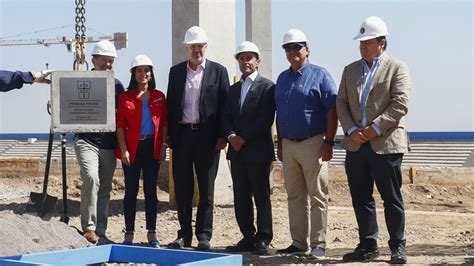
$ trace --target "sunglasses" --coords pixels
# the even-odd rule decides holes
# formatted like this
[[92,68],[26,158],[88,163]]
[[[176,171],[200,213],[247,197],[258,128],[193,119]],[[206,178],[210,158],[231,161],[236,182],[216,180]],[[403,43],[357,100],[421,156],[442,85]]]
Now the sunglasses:
[[285,44],[283,47],[283,48],[287,54],[288,53],[298,51],[302,49],[302,48],[306,46],[304,43],[291,43],[289,44]]

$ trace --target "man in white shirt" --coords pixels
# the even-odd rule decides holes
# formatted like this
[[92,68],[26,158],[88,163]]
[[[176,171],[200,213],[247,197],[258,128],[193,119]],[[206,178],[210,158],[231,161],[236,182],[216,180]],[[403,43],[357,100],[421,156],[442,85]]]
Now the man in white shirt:
[[[226,158],[231,161],[231,171],[233,183],[235,216],[244,238],[235,245],[227,247],[227,251],[236,252],[252,251],[257,254],[267,254],[269,245],[273,236],[269,178],[271,163],[275,159],[271,128],[274,120],[275,110],[274,91],[275,83],[261,76],[257,71],[260,60],[260,53],[258,47],[252,42],[243,42],[238,47],[235,55],[242,73],[241,80],[230,87],[224,114],[224,125],[226,136],[230,144]],[[257,227],[255,229],[252,196],[254,197],[257,210]]]
[[194,168],[196,173],[199,187],[199,202],[196,219],[195,234],[199,242],[197,246],[197,250],[209,250],[213,227],[214,184],[217,173],[220,154],[220,150],[226,147],[226,142],[221,123],[223,111],[229,85],[229,80],[226,68],[219,64],[205,58],[205,53],[207,49],[207,36],[204,30],[196,25],[187,30],[184,41],[189,59],[170,68],[167,95],[168,99],[169,123],[169,144],[173,152],[173,174],[178,215],[180,226],[177,239],[168,245],[172,248],[190,247],[192,240],[192,200],[194,192]]

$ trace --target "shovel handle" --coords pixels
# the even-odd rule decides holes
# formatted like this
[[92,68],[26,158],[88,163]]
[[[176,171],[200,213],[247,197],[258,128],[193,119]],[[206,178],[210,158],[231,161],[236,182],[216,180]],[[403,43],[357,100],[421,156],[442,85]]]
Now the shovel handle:
[[66,162],[67,164],[66,157],[66,134],[62,132],[61,137],[61,147],[62,167],[62,179],[63,199],[63,203],[64,217],[67,217],[67,176],[66,169],[67,171]]
[[43,195],[45,195],[44,197],[46,198],[47,189],[48,185],[49,175],[51,161],[52,153],[52,147],[54,135],[55,134],[50,132],[49,136],[48,147],[46,162],[44,178],[43,189]]
[[38,214],[41,218],[44,215],[43,210],[46,202],[47,196],[47,191],[49,176],[52,152],[52,145],[53,143],[54,133],[50,132],[49,137],[48,146],[47,157],[46,162],[44,179],[43,186],[43,197],[41,201],[41,205],[39,209],[38,210]]

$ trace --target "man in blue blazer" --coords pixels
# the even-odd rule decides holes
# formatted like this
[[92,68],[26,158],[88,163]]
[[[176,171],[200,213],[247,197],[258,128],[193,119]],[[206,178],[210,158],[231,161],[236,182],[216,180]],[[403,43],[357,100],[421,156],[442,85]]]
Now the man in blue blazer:
[[217,174],[220,150],[226,148],[226,142],[221,123],[223,111],[229,85],[228,73],[225,67],[204,57],[207,47],[207,36],[204,30],[196,25],[186,31],[184,43],[188,53],[189,59],[170,68],[167,94],[169,115],[169,144],[173,151],[173,174],[178,215],[180,226],[177,239],[168,245],[172,248],[190,247],[192,240],[192,200],[194,192],[194,169],[197,176],[199,191],[199,202],[196,219],[195,234],[199,242],[197,248],[199,250],[209,250],[213,227],[214,183]]
[[[258,47],[252,42],[243,42],[238,46],[235,57],[238,61],[242,76],[240,81],[230,87],[225,110],[223,123],[227,139],[230,144],[228,150],[227,157],[231,162],[231,171],[233,183],[235,216],[244,238],[235,245],[227,247],[227,251],[240,252],[251,251],[257,254],[267,254],[269,245],[273,236],[269,178],[271,163],[275,159],[271,128],[274,121],[275,110],[274,91],[275,83],[261,76],[257,71],[260,60],[260,53]],[[254,196],[257,209],[257,229],[255,228],[252,195]]]

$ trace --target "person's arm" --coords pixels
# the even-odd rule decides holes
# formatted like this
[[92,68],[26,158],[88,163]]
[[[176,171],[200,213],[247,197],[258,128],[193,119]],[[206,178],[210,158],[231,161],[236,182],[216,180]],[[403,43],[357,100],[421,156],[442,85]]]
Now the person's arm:
[[348,67],[345,67],[341,79],[337,97],[336,100],[336,106],[337,110],[338,118],[339,119],[344,132],[347,136],[348,135],[357,130],[358,126],[355,122],[352,114],[350,108],[349,99],[347,91],[346,77],[347,75]]
[[168,125],[168,139],[166,139],[166,142],[172,150],[173,146],[174,148],[174,142],[173,137],[175,136],[175,132],[172,131],[177,129],[175,129],[175,124],[174,124],[177,118],[177,114],[175,114],[176,108],[175,104],[176,102],[176,88],[174,88],[175,81],[173,72],[175,68],[171,67],[169,72],[168,79],[167,96],[166,94],[167,104],[167,109],[168,113],[167,117]]
[[348,67],[345,67],[342,76],[336,100],[336,106],[337,114],[345,135],[350,137],[354,142],[358,144],[362,144],[368,141],[366,137],[362,132],[362,128],[359,127],[354,120],[353,115],[350,108],[346,78],[348,70]]
[[235,131],[233,120],[232,109],[232,100],[234,100],[231,95],[232,94],[234,89],[238,89],[238,86],[242,86],[237,84],[230,87],[229,90],[224,107],[221,123],[225,134],[223,135],[227,138],[226,139],[230,144],[235,151],[240,151],[241,147],[240,137],[238,137]]
[[128,151],[126,143],[125,138],[124,128],[117,128],[117,136],[118,142],[120,146],[121,150],[121,158],[122,162],[126,165],[130,165],[130,155]]
[[18,89],[22,88],[25,83],[27,84],[38,83],[44,83],[49,84],[52,82],[46,77],[51,74],[52,70],[44,70],[40,72],[28,72],[16,71],[14,72],[10,71],[0,70],[0,91],[7,92],[14,89]]
[[119,96],[119,102],[117,110],[116,121],[116,125],[117,129],[116,133],[117,135],[117,139],[121,152],[121,158],[122,162],[126,165],[130,165],[130,155],[127,148],[125,137],[126,119],[125,114],[125,110],[122,105],[124,93]]
[[320,150],[321,159],[324,161],[330,161],[333,157],[333,151],[334,139],[337,131],[338,119],[336,107],[337,95],[337,89],[336,85],[329,72],[327,72],[320,86],[322,93],[321,98],[326,110],[326,125],[325,138],[322,146]]
[[162,138],[161,143],[161,149],[160,156],[159,160],[162,161],[166,159],[166,150],[168,147],[167,141],[168,133],[168,128],[169,127],[165,126],[161,128],[161,134]]
[[166,150],[168,147],[168,128],[169,124],[168,117],[168,106],[167,101],[164,94],[162,94],[163,100],[164,98],[163,104],[161,110],[160,118],[161,136],[161,149],[160,156],[159,160],[161,161],[166,159]]
[[337,128],[337,120],[338,122],[337,112],[335,106],[328,111],[327,118],[326,132],[324,141],[323,145],[321,149],[321,157],[323,161],[328,161],[332,159],[333,157],[333,151],[334,139],[336,134]]
[[277,136],[277,156],[280,161],[283,162],[282,151],[283,153],[282,143],[282,139],[280,133],[278,121],[278,118],[275,123],[276,124]]
[[17,71],[14,72],[10,71],[2,71],[4,70],[0,71],[0,91],[5,92],[7,92],[14,89],[18,89],[23,87],[23,84],[27,83],[28,84],[32,84],[34,79],[33,75],[29,72],[25,72]]
[[218,136],[219,136],[216,143],[215,149],[219,150],[223,149],[227,146],[227,142],[223,126],[222,125],[222,116],[224,112],[224,107],[226,100],[228,92],[229,86],[229,80],[227,70],[224,66],[220,74],[219,84],[218,99],[217,117],[216,118],[219,125],[218,128],[219,131]]

